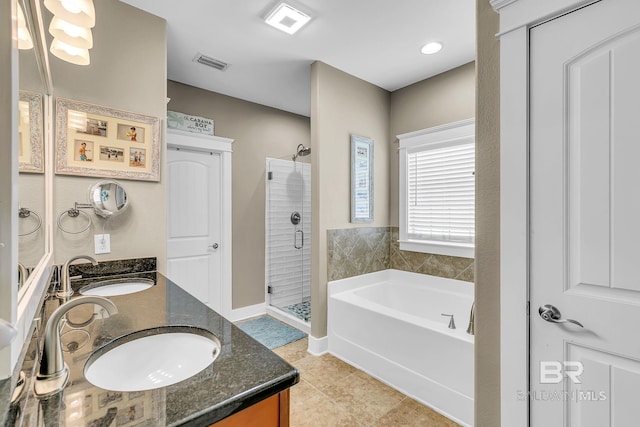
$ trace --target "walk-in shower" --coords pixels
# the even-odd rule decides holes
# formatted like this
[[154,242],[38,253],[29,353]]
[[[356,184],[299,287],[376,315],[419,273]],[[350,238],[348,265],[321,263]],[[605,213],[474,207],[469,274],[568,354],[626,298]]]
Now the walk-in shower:
[[298,157],[310,155],[311,149],[300,144],[291,160],[266,158],[266,189],[265,226],[266,230],[265,267],[266,297],[268,313],[309,333],[311,318],[310,297],[311,267],[311,167],[309,163],[295,161]]

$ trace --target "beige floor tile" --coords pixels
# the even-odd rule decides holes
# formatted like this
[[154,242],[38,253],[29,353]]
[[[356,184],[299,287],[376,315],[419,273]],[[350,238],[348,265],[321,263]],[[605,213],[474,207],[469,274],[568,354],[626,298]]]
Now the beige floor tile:
[[359,370],[331,355],[313,356],[307,352],[308,340],[303,339],[274,350],[279,355],[300,370],[301,381],[291,389],[291,406],[290,413],[291,427],[440,427],[460,427],[455,423],[431,409],[405,396],[401,393]]
[[314,386],[319,389],[332,385],[341,380],[357,370],[351,366],[337,358],[329,354],[325,354],[321,356],[309,355],[292,363],[300,372],[301,378],[305,380]]
[[299,340],[281,347],[274,349],[273,351],[285,360],[290,363],[292,363],[305,357],[309,355],[307,351],[308,345],[308,338],[304,338]]
[[361,371],[355,371],[354,373],[332,385],[325,386],[320,390],[350,413],[354,415],[366,425],[374,425],[377,419],[383,416],[388,412],[401,403],[405,396],[401,393]]
[[338,405],[306,381],[302,381],[292,388],[291,393],[290,422],[290,427],[357,427],[362,426],[355,416]]
[[409,398],[405,398],[401,403],[378,420],[375,426],[382,427],[396,426],[411,427],[459,427],[459,425],[430,408],[415,401]]

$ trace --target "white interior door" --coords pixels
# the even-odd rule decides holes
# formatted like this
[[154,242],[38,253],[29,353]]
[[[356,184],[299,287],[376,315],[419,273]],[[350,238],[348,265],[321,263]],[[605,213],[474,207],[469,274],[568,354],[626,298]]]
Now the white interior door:
[[[640,387],[640,280],[636,246],[640,241],[640,166],[640,0],[604,0],[533,28],[530,33],[531,122],[530,129],[530,412],[532,426],[636,426],[640,421],[640,405],[637,398]],[[545,321],[539,314],[539,306],[554,305],[565,319],[575,319],[585,326]]]
[[221,193],[220,154],[214,152],[177,149],[170,146],[167,151],[168,175],[167,218],[168,225],[167,258],[167,276],[174,282],[213,309],[219,311],[221,307],[221,264],[220,247],[221,225]]

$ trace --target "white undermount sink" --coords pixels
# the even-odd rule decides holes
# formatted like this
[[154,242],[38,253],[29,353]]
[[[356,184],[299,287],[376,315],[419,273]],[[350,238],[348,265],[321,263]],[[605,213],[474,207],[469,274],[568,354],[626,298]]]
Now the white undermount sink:
[[86,362],[84,372],[86,379],[92,384],[103,389],[115,391],[143,391],[168,386],[190,378],[206,368],[216,359],[220,352],[220,342],[213,334],[201,328],[182,326],[168,326],[139,331],[119,338],[93,353]]
[[154,281],[149,279],[141,278],[119,278],[92,283],[83,287],[79,290],[79,294],[86,295],[102,296],[105,297],[129,294],[146,290],[154,285]]

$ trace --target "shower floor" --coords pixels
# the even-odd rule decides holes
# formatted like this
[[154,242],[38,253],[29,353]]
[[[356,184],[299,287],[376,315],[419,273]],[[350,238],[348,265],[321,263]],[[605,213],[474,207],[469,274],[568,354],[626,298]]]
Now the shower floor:
[[305,302],[298,303],[284,307],[284,310],[288,311],[298,318],[308,323],[311,319],[311,310],[310,301],[303,301]]

